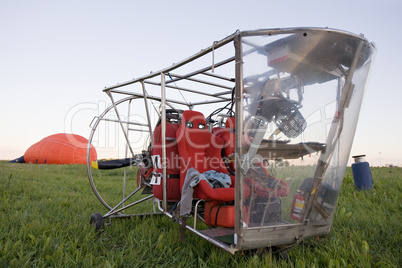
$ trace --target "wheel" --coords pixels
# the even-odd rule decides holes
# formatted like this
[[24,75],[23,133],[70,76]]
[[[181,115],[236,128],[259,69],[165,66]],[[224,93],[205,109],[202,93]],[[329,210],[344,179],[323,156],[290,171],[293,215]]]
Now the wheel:
[[99,213],[96,213],[91,216],[90,221],[91,226],[95,228],[95,231],[99,231],[104,225],[104,220],[103,216]]
[[287,249],[279,251],[279,255],[281,258],[282,259],[286,261],[290,260],[289,259],[288,252],[288,250]]
[[[131,96],[119,100],[109,107],[93,121],[92,128],[88,141],[87,158],[87,168],[88,178],[92,189],[99,200],[109,211],[113,210],[113,212],[105,214],[106,217],[112,214],[117,215],[130,215],[136,213],[143,213],[152,211],[152,202],[145,202],[149,205],[144,205],[127,208],[132,203],[146,197],[152,198],[152,194],[149,190],[145,193],[142,189],[147,187],[142,176],[137,177],[137,166],[141,166],[142,173],[144,168],[151,168],[143,163],[149,163],[148,154],[148,149],[150,138],[147,116],[143,115],[145,110],[144,99],[142,98]],[[91,150],[96,150],[97,158],[96,162],[91,163],[89,157],[91,154]],[[144,192],[144,196],[139,194]]]
[[285,261],[289,261],[288,250],[291,248],[289,247],[273,247],[272,251],[273,251],[276,256],[280,259]]

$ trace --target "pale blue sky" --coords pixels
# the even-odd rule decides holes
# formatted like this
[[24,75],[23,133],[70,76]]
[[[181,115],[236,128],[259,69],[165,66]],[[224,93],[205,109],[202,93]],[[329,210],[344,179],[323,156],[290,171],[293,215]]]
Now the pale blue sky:
[[[329,27],[363,34],[377,45],[378,50],[364,100],[351,154],[366,154],[371,165],[385,164],[402,165],[401,87],[399,82],[402,57],[399,52],[402,38],[400,33],[402,2],[398,0],[372,1],[311,1],[226,1],[130,1],[116,0],[112,1],[44,0],[0,1],[0,91],[2,102],[0,106],[0,159],[12,159],[21,156],[30,145],[51,134],[67,131],[65,122],[72,110],[82,106],[97,107],[109,102],[102,89],[107,86],[126,81],[166,67],[195,53],[239,29],[244,30],[285,27]],[[83,113],[74,118],[73,132],[88,137],[90,130],[88,126],[94,115]]]

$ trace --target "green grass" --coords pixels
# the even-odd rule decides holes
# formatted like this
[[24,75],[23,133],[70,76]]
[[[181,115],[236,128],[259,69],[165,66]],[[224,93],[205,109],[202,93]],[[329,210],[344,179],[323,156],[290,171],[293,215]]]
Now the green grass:
[[[1,215],[0,230],[0,267],[314,267],[399,267],[402,262],[402,168],[372,168],[374,183],[374,191],[355,191],[350,167],[347,171],[338,202],[333,228],[329,236],[320,240],[310,239],[289,251],[289,261],[285,262],[270,255],[258,256],[251,253],[232,255],[193,234],[187,232],[186,242],[180,242],[179,226],[166,217],[160,217],[125,219],[116,219],[101,233],[95,233],[89,223],[90,215],[96,212],[107,212],[94,195],[89,185],[84,166],[75,165],[71,166],[18,164],[12,164],[2,161],[0,165],[0,210]],[[114,191],[108,185],[106,190]]]

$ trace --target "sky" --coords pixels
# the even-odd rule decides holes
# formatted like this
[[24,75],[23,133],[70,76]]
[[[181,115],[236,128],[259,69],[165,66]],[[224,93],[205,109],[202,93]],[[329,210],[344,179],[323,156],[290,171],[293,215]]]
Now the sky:
[[373,166],[390,164],[402,166],[402,103],[402,87],[399,82],[402,57],[399,51],[402,38],[400,33],[402,2],[398,0],[368,1],[357,0],[319,1],[308,0],[302,1],[240,1],[234,0],[208,1],[168,1],[88,0],[84,1],[72,0],[16,0],[12,1],[0,1],[0,94],[1,98],[0,113],[0,159],[9,160],[22,156],[27,148],[48,135],[70,131],[88,138],[90,131],[89,125],[94,115],[76,112],[82,107],[91,107],[95,110],[104,107],[110,100],[102,91],[103,87],[126,81],[162,69],[190,56],[211,45],[214,40],[219,40],[239,30],[297,27],[326,27],[344,30],[358,34],[362,33],[369,40],[375,43],[377,52],[364,98],[351,155],[366,154],[366,160]]

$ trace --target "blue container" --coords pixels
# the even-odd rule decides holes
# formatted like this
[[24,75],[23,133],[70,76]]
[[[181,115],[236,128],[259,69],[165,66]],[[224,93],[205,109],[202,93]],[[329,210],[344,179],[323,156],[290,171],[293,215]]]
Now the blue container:
[[354,177],[355,188],[359,190],[372,190],[373,188],[373,181],[372,176],[368,162],[356,162],[351,165],[352,167],[353,178]]

